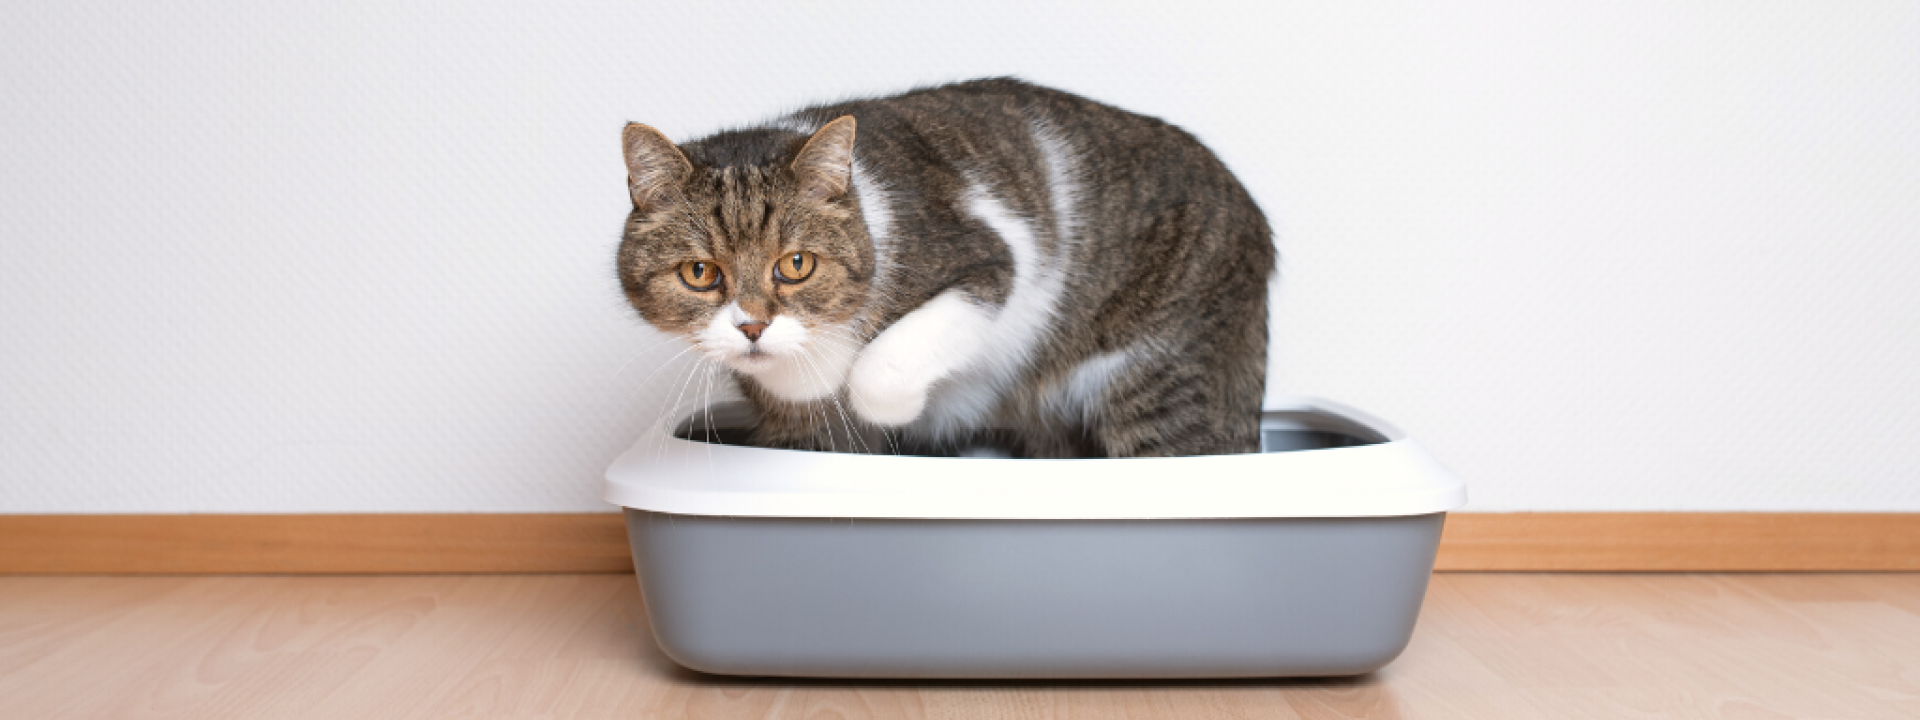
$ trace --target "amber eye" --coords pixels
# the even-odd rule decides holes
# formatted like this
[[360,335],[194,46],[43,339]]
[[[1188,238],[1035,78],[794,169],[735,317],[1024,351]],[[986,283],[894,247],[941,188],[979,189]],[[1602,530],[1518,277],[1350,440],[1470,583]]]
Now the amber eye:
[[774,273],[775,279],[789,284],[798,283],[807,279],[813,273],[816,263],[815,254],[808,252],[794,252],[783,257],[775,263]]
[[709,291],[717,288],[721,279],[721,271],[718,265],[710,261],[691,261],[681,264],[679,271],[679,276],[688,287],[696,291]]

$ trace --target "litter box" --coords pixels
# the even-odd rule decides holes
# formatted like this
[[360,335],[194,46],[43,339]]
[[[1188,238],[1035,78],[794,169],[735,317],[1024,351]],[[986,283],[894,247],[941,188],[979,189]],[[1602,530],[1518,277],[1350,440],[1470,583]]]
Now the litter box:
[[1464,485],[1398,429],[1356,410],[1319,399],[1295,399],[1262,413],[1263,453],[1173,458],[1048,460],[807,452],[728,445],[744,426],[744,407],[724,407],[690,421],[654,427],[606,471],[605,499],[624,508],[637,574],[657,644],[671,659],[693,670],[727,675],[868,678],[1203,678],[1354,675],[1374,671],[1395,658],[1409,641],[1434,561],[1445,513],[1465,503]]

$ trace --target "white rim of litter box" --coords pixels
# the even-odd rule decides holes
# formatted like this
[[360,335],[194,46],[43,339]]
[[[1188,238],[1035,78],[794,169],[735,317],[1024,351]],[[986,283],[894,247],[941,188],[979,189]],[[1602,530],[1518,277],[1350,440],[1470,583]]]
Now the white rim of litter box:
[[668,422],[653,427],[607,469],[604,499],[618,506],[661,513],[715,516],[928,519],[1141,519],[1375,517],[1421,515],[1455,510],[1467,502],[1464,484],[1397,428],[1358,410],[1322,399],[1301,397],[1273,403],[1266,412],[1309,413],[1339,417],[1379,433],[1387,441],[1363,446],[1255,454],[1157,458],[1051,460],[898,456],[796,451],[712,444],[672,438]]

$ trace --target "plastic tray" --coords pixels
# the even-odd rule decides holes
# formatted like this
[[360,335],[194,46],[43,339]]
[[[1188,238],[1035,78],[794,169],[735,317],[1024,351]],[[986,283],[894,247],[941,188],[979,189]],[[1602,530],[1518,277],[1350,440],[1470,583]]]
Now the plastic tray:
[[650,431],[608,469],[605,497],[625,509],[636,569],[656,639],[667,656],[696,671],[736,675],[931,678],[1149,678],[1350,675],[1373,671],[1398,656],[1411,636],[1447,512],[1465,503],[1463,484],[1395,428],[1351,408],[1303,397],[1262,414],[1263,454],[1177,458],[1061,460],[871,455],[775,450],[685,439],[730,437],[741,424],[737,407]]

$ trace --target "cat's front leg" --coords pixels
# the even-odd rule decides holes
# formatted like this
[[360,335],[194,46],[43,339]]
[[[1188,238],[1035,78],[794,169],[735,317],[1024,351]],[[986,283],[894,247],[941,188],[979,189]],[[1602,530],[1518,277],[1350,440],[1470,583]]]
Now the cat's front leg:
[[932,385],[978,359],[993,324],[994,310],[978,302],[962,290],[950,289],[902,317],[867,345],[853,364],[847,384],[853,409],[864,419],[880,426],[897,427],[913,422],[924,411]]

